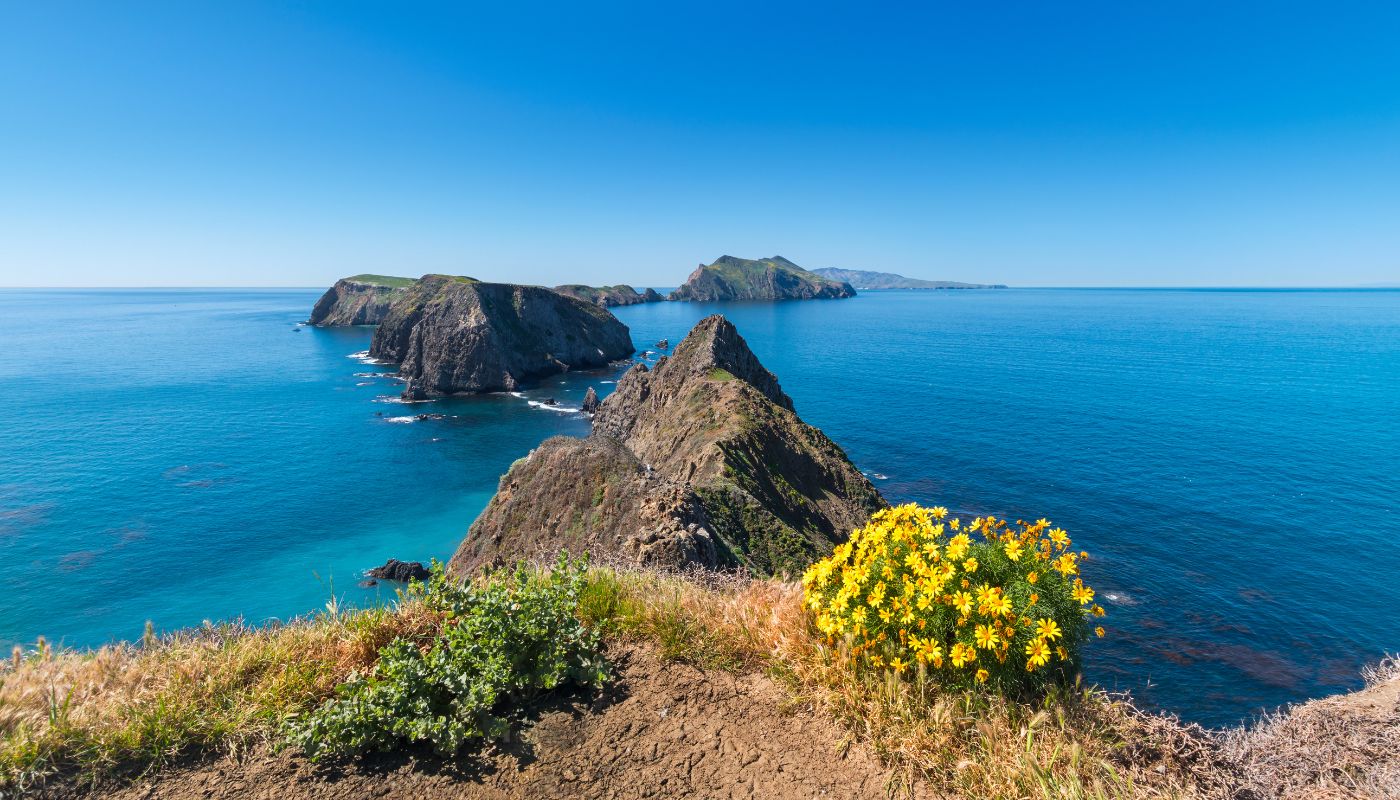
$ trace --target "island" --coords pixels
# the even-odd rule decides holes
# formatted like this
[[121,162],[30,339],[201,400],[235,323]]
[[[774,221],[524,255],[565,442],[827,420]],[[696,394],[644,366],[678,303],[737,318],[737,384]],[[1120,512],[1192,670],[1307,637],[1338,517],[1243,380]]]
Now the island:
[[484,282],[461,276],[427,275],[395,295],[372,340],[370,357],[399,364],[399,375],[407,381],[404,398],[415,399],[454,394],[514,390],[532,380],[570,370],[601,367],[635,353],[628,328],[603,307],[566,296],[543,287]]
[[651,288],[639,293],[632,286],[623,284],[597,287],[578,284],[567,284],[554,287],[554,291],[587,302],[591,302],[604,307],[623,306],[662,301],[664,297]]
[[782,256],[753,260],[724,255],[709,265],[701,265],[690,275],[685,284],[673,291],[668,299],[675,301],[770,300],[844,298],[856,296],[850,284],[828,278],[803,269]]
[[1008,287],[1003,284],[983,284],[948,281],[935,281],[911,278],[894,273],[860,270],[832,268],[819,268],[811,271],[830,280],[845,282],[859,289],[929,289],[933,290],[950,289],[1004,289]]
[[449,571],[461,574],[563,550],[633,563],[677,567],[740,567],[756,575],[795,574],[830,550],[887,503],[834,442],[799,418],[775,376],[762,366],[731,322],[718,314],[702,320],[680,344],[650,370],[640,363],[629,370],[595,412],[593,432],[586,438],[554,437],[514,464],[502,478],[497,492],[449,563]]

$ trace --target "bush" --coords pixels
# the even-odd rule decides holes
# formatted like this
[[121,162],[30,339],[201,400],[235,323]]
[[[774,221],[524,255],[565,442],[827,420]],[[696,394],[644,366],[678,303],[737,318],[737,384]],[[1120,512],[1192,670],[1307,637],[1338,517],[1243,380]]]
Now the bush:
[[1088,634],[1090,616],[1102,616],[1103,608],[1092,604],[1094,593],[1077,575],[1084,553],[1073,553],[1068,535],[1045,520],[1009,527],[1004,519],[978,518],[965,526],[941,507],[925,508],[912,504],[878,512],[826,559],[811,566],[803,576],[805,604],[816,614],[816,626],[832,643],[844,644],[857,664],[901,674],[929,675],[949,685],[983,684],[1007,692],[1038,690],[1077,671],[1080,647]]
[[575,615],[586,566],[562,556],[554,571],[542,573],[519,567],[512,573],[493,574],[477,585],[457,583],[445,577],[438,563],[427,585],[415,583],[408,590],[444,619],[440,635],[424,648],[405,638],[395,639],[379,651],[379,660],[369,675],[355,676],[337,688],[336,697],[306,716],[290,721],[290,738],[313,758],[392,749],[406,741],[428,743],[440,754],[452,755],[471,740],[503,737],[510,725],[504,713],[566,682],[599,686],[607,677],[597,632],[583,625]]

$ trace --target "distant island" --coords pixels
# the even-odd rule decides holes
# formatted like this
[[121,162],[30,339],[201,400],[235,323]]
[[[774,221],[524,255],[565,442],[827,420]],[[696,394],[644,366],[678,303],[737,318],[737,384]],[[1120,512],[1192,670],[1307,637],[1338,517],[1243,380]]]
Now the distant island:
[[811,271],[816,274],[834,281],[841,281],[859,289],[1001,289],[1008,288],[1005,284],[981,284],[950,281],[935,281],[912,278],[893,273],[873,271],[833,268],[819,268]]
[[701,265],[690,275],[685,284],[673,291],[667,299],[683,301],[761,300],[848,298],[855,296],[855,291],[849,283],[829,278],[804,269],[782,256],[753,260],[724,255],[709,265]]
[[611,286],[594,287],[580,284],[569,284],[552,287],[555,292],[606,307],[631,305],[663,301],[665,298],[654,290],[649,288],[640,293],[630,285],[623,284]]

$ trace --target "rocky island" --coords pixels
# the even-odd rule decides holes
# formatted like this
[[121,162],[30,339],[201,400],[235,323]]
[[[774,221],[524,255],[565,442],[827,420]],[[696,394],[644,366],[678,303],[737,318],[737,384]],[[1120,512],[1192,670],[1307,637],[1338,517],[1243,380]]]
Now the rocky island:
[[811,271],[832,280],[845,282],[859,289],[1004,289],[1008,287],[1003,284],[984,284],[949,281],[933,281],[906,277],[895,273],[837,268],[819,268]]
[[587,438],[554,437],[512,466],[448,566],[458,574],[564,548],[637,563],[671,566],[742,566],[757,574],[791,573],[823,555],[887,503],[823,432],[801,421],[775,377],[761,365],[730,321],[717,315],[702,320],[680,344],[650,370],[640,363],[628,372],[596,411],[594,430]]
[[601,306],[568,297],[542,287],[482,282],[469,278],[428,274],[396,295],[373,338],[370,350],[371,357],[399,364],[399,374],[409,382],[404,395],[413,398],[464,393],[513,390],[530,380],[574,369],[598,368],[635,352],[628,328]]
[[669,300],[698,301],[845,298],[855,296],[855,290],[848,284],[807,271],[781,256],[755,260],[724,255],[709,265],[701,265],[692,273],[684,284],[669,295]]
[[648,288],[639,294],[631,285],[621,285],[594,287],[578,284],[554,286],[554,291],[574,298],[606,307],[632,305],[661,301],[666,299],[653,289]]
[[338,280],[316,303],[308,320],[308,324],[320,326],[378,325],[387,313],[393,301],[416,283],[415,279],[400,277],[364,274]]

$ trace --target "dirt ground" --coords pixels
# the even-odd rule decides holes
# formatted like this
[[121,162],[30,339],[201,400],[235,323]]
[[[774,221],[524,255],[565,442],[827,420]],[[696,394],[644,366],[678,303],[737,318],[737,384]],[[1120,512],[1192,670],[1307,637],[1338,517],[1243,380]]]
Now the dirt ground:
[[672,797],[735,798],[885,798],[890,775],[864,745],[849,744],[842,730],[809,708],[792,708],[784,691],[759,674],[739,675],[662,662],[647,650],[633,649],[613,656],[619,677],[602,696],[567,698],[532,711],[513,742],[448,762],[423,751],[375,757],[337,765],[312,765],[296,753],[261,751],[173,768],[145,781],[80,790],[70,786],[52,786],[38,795],[64,800],[101,797],[116,800],[215,800],[223,798],[349,800],[353,798],[649,798]]

